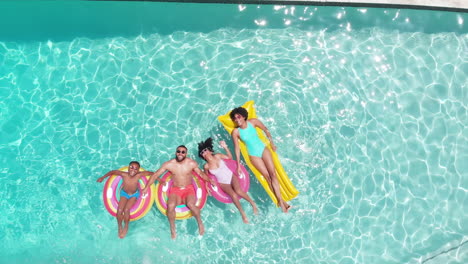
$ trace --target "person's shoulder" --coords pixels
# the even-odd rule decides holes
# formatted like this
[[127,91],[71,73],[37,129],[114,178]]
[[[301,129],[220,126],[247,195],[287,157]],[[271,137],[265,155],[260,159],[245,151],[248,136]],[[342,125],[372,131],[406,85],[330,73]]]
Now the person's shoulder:
[[172,160],[169,160],[165,162],[161,165],[161,169],[162,168],[166,169],[170,167],[175,163],[175,159],[170,159]]
[[128,176],[128,174],[129,176],[128,171],[125,171],[117,170],[116,169],[115,174],[122,176]]
[[168,165],[172,164],[176,164],[177,163],[176,159],[171,159],[167,161],[163,164],[168,164]]
[[145,174],[151,174],[155,172],[152,171],[147,170],[143,171],[139,171],[138,174],[144,175]]
[[215,157],[217,158],[217,160],[225,159],[223,158],[227,156],[227,155],[221,153],[217,153],[216,155],[215,153]]
[[187,156],[186,161],[189,166],[194,166],[198,167],[198,163],[194,160],[190,158],[188,158]]
[[196,164],[198,163],[194,160],[188,157],[186,157],[186,161],[191,164]]
[[256,118],[251,118],[253,119],[249,119],[248,122],[249,122],[255,127],[263,125],[263,124],[260,120]]

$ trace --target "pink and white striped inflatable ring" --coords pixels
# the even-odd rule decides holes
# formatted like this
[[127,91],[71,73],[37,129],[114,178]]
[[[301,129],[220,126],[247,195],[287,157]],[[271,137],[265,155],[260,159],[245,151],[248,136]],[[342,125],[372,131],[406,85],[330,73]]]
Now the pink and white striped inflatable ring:
[[[159,210],[165,215],[167,215],[167,208],[168,192],[173,184],[172,175],[170,172],[166,172],[162,177],[166,182],[165,184],[157,183],[156,188],[155,202]],[[193,172],[192,182],[196,195],[196,205],[201,209],[203,208],[206,202],[207,198],[207,192],[204,181],[197,173]],[[175,209],[176,213],[176,219],[178,220],[187,219],[193,216],[188,207],[184,204],[180,204],[182,205],[177,205]]]
[[[215,182],[215,185],[208,184],[208,188],[209,188],[213,197],[219,201],[225,203],[232,203],[231,197],[226,194],[221,188],[216,177],[212,174],[208,172],[208,176]],[[241,163],[241,173],[238,177],[241,189],[245,192],[248,192],[250,185],[250,177],[245,167]],[[226,165],[231,171],[234,174],[233,177],[236,177],[237,173],[237,162],[233,160],[227,159],[223,159]]]
[[[111,215],[115,217],[117,212],[118,205],[120,198],[120,191],[123,181],[120,176],[113,175],[109,177],[104,186],[103,193],[103,198],[104,204],[107,210]],[[154,187],[152,186],[148,191],[146,196],[144,197],[140,193],[140,196],[130,211],[130,221],[134,221],[139,219],[146,215],[150,210],[152,206],[152,202],[154,198]],[[149,179],[145,177],[141,177],[139,181],[139,186],[140,192],[146,185]],[[121,171],[128,171],[128,166],[118,169]],[[140,171],[144,171],[144,169],[140,167]]]

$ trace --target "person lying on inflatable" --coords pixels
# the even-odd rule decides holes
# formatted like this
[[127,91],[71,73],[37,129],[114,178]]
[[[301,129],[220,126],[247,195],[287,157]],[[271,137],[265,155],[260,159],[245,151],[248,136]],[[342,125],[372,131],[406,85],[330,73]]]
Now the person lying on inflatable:
[[[236,171],[237,167],[236,162],[232,160],[232,154],[224,141],[220,141],[220,146],[226,151],[227,155],[220,153],[214,153],[213,148],[212,138],[208,138],[208,139],[198,144],[199,156],[206,161],[204,166],[204,170],[207,175],[214,175],[220,188],[228,195],[241,214],[243,222],[248,223],[247,217],[239,201],[240,198],[243,198],[249,202],[253,208],[254,214],[258,214],[258,210],[255,203],[246,192],[248,190],[243,190],[240,181],[238,173]],[[229,166],[228,162],[234,163],[234,166]],[[248,176],[249,175],[243,175],[246,179],[248,182]],[[218,199],[217,196],[214,197]]]
[[272,189],[278,204],[281,208],[283,212],[287,213],[291,207],[283,198],[280,191],[280,184],[278,180],[277,174],[273,159],[271,150],[262,142],[257,133],[256,128],[260,128],[268,138],[272,151],[276,151],[276,147],[273,142],[270,132],[267,128],[259,119],[255,118],[248,119],[248,111],[243,107],[237,107],[232,110],[229,115],[236,126],[233,130],[231,134],[235,149],[236,159],[239,164],[240,162],[240,152],[239,141],[243,141],[247,147],[249,158],[253,165],[266,179],[270,189]]
[[[118,204],[116,216],[118,225],[118,234],[119,238],[124,238],[128,232],[131,210],[134,205],[140,197],[139,182],[142,177],[150,176],[154,173],[150,171],[140,171],[140,166],[139,162],[135,161],[131,161],[128,167],[128,171],[114,170],[108,172],[103,176],[97,179],[97,182],[102,182],[106,178],[113,175],[121,177],[123,181],[121,190],[120,191],[120,199]],[[124,221],[124,226],[122,226],[122,221]]]
[[167,216],[170,226],[171,238],[176,240],[176,228],[175,224],[176,216],[176,206],[180,204],[185,204],[190,209],[198,224],[200,236],[204,234],[205,230],[201,217],[200,209],[196,204],[197,199],[196,192],[192,184],[193,171],[202,177],[205,181],[211,182],[212,180],[203,173],[198,167],[197,162],[187,157],[188,149],[183,145],[181,145],[176,148],[175,158],[165,162],[150,178],[146,187],[141,191],[144,195],[156,180],[160,180],[159,178],[164,172],[169,171],[172,175],[173,184],[170,188],[167,204]]

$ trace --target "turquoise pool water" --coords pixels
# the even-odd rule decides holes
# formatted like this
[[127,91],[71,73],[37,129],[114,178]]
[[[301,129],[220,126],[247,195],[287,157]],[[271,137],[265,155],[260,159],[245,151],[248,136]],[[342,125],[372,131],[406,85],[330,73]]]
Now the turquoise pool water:
[[[413,10],[300,6],[200,5],[190,4],[177,13],[184,5],[166,3],[76,2],[70,3],[0,3],[5,14],[0,21],[0,162],[0,263],[467,263],[468,225],[468,129],[468,48],[467,14]],[[172,157],[177,144],[186,144],[191,157],[202,163],[195,153],[196,143],[208,137],[230,140],[216,117],[249,100],[255,100],[258,115],[270,129],[276,143],[281,161],[301,195],[291,201],[293,208],[289,214],[282,214],[271,202],[256,180],[252,178],[250,194],[259,206],[260,215],[255,217],[250,207],[242,201],[252,224],[245,225],[233,205],[223,205],[210,197],[202,213],[207,232],[199,238],[194,219],[177,222],[178,239],[171,241],[166,218],[155,207],[142,219],[132,223],[126,239],[118,240],[115,219],[104,209],[101,197],[103,183],[96,183],[97,177],[138,159],[144,168],[153,170]],[[107,9],[101,20],[93,15]]]

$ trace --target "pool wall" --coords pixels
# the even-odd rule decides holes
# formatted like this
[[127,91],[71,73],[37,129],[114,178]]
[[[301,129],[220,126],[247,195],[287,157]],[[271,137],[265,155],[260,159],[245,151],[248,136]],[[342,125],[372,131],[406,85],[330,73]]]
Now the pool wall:
[[[464,21],[468,21],[468,13],[459,12],[454,17],[452,12],[440,11],[431,16],[420,16],[409,19],[408,10],[389,8],[384,9],[374,8],[368,8],[357,9],[352,12],[343,12],[343,7],[333,6],[314,6],[298,9],[294,12],[285,13],[284,9],[278,8],[275,16],[271,16],[271,6],[254,6],[234,4],[224,4],[214,5],[190,3],[162,3],[155,5],[150,2],[131,2],[121,1],[115,2],[111,5],[106,1],[17,1],[0,2],[0,9],[3,13],[0,17],[0,41],[24,42],[29,41],[64,41],[71,40],[77,37],[102,38],[117,36],[129,37],[154,33],[165,35],[178,31],[195,32],[202,32],[206,33],[221,28],[247,29],[252,28],[282,28],[293,26],[305,30],[323,29],[323,25],[327,25],[327,31],[346,28],[347,21],[353,21],[353,30],[377,26],[385,29],[412,32],[422,32],[426,33],[447,32],[464,33],[468,32],[468,27]],[[257,22],[265,21],[264,25]],[[420,12],[433,12],[421,10]]]

